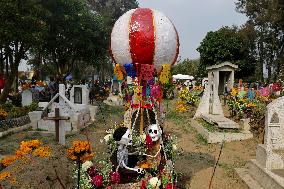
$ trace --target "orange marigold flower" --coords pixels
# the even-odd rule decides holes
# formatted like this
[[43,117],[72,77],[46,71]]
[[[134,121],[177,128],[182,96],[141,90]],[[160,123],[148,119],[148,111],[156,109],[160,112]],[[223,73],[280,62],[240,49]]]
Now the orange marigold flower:
[[74,161],[79,159],[79,160],[83,162],[88,160],[95,156],[94,155],[91,151],[90,143],[87,141],[74,141],[72,144],[72,148],[71,146],[68,150],[67,148],[67,154],[68,158],[69,158]]
[[35,156],[37,156],[41,157],[46,158],[51,156],[51,148],[47,146],[43,146],[45,147],[40,147],[34,150],[32,154]]
[[0,173],[0,181],[3,180],[7,179],[11,177],[11,173],[9,172],[4,172]]
[[5,167],[9,166],[10,165],[15,161],[17,160],[17,156],[11,155],[13,156],[9,156],[5,157],[1,160],[1,164]]

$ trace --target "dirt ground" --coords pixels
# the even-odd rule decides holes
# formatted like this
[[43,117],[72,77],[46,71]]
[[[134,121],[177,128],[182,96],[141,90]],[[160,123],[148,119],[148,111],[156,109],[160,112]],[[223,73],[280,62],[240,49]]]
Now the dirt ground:
[[[185,113],[179,114],[174,111],[175,101],[165,101],[166,117],[164,128],[166,132],[170,132],[178,137],[178,141],[179,153],[177,161],[175,165],[176,169],[179,174],[178,181],[178,187],[182,189],[208,189],[210,180],[212,176],[213,169],[220,152],[221,144],[207,144],[206,140],[191,127],[190,121],[194,114],[196,108],[192,108]],[[256,139],[226,143],[225,142],[221,155],[212,183],[212,189],[246,189],[246,186],[238,178],[233,168],[244,167],[247,161],[255,157],[255,149],[258,142]],[[124,111],[122,107],[111,107],[103,105],[97,119],[97,121],[78,133],[74,134],[70,134],[66,135],[67,147],[70,146],[71,142],[78,139],[89,139],[92,143],[94,151],[98,159],[105,156],[107,146],[101,142],[106,133],[105,131],[113,126],[115,122],[122,122]],[[0,156],[12,154],[22,140],[38,139],[42,140],[45,145],[55,145],[54,136],[55,135],[41,132],[24,131],[20,133],[14,134],[0,139]],[[21,176],[15,173],[15,177],[19,183],[23,182],[28,183],[37,182],[32,173],[23,173],[22,171]],[[53,183],[49,188],[53,188],[59,184]],[[6,188],[24,188],[20,187],[3,187]],[[48,169],[44,172],[49,175]],[[65,182],[69,184],[70,180]]]

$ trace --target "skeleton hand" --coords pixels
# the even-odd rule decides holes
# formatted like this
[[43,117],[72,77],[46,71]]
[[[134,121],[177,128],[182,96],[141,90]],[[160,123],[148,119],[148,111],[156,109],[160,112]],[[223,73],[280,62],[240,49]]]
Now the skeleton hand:
[[137,173],[141,174],[145,171],[141,168],[138,168],[137,171]]

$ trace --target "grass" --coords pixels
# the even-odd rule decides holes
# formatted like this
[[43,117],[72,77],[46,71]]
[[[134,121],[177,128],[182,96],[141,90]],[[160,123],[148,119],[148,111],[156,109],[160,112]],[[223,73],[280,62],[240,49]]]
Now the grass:
[[206,129],[210,132],[217,132],[218,130],[217,125],[209,123],[206,121],[202,119],[199,119],[197,120],[198,122],[199,123]]
[[198,143],[204,145],[208,145],[208,142],[206,138],[204,137],[202,136],[204,135],[198,134],[197,133],[196,138]]

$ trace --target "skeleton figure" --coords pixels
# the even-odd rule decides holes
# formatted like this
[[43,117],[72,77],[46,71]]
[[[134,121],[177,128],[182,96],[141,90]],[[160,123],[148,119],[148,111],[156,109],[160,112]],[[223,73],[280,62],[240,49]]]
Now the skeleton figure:
[[153,125],[149,125],[147,129],[147,133],[151,138],[153,142],[156,142],[160,139],[162,135],[162,131],[158,125],[156,124],[151,124]]
[[129,128],[123,127],[121,127],[116,130],[115,131],[113,137],[117,143],[118,144],[117,157],[118,167],[117,165],[116,171],[118,171],[119,167],[121,167],[129,170],[134,171],[138,173],[142,173],[143,169],[139,168],[132,168],[128,167],[128,155],[132,155],[137,153],[138,152],[130,153],[129,154],[127,147],[128,145],[132,145],[132,136]]
[[147,129],[147,133],[151,138],[153,142],[154,145],[149,149],[147,149],[147,154],[143,154],[147,156],[147,161],[152,167],[156,167],[160,164],[161,158],[161,140],[160,140],[162,136],[162,131],[160,127],[156,124],[151,124],[153,125],[149,125]]

